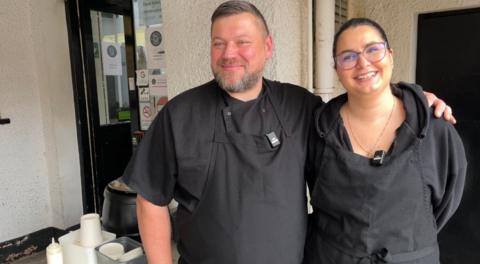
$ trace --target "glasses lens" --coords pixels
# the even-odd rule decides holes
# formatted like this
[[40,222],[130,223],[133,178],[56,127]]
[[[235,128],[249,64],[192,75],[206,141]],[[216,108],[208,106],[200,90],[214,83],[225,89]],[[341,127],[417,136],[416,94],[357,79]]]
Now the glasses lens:
[[364,50],[364,55],[367,60],[371,62],[377,62],[383,59],[386,53],[386,50],[385,43],[373,43],[375,44],[368,45]]
[[[365,47],[362,53],[365,59],[372,63],[377,62],[381,60],[385,57],[386,51],[386,43],[374,43]],[[359,53],[352,51],[348,51],[342,53],[336,57],[336,61],[338,66],[345,70],[348,70],[356,66],[359,57]]]
[[349,69],[354,67],[358,58],[358,54],[355,52],[345,52],[337,56],[337,63],[341,68],[345,69]]

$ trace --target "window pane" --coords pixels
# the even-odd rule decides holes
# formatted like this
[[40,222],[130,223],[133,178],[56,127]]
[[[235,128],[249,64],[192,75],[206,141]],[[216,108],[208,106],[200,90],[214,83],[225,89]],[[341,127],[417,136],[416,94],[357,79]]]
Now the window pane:
[[147,130],[154,117],[162,108],[168,100],[167,80],[163,30],[163,25],[160,0],[133,0],[134,20],[135,29],[136,55],[137,85],[139,93],[139,102],[140,126],[142,130]]
[[126,61],[124,27],[123,16],[109,13],[91,10],[90,12],[92,25],[92,33],[94,49],[94,55],[96,78],[98,106],[100,125],[109,125],[130,120],[130,111],[128,91],[128,85]]

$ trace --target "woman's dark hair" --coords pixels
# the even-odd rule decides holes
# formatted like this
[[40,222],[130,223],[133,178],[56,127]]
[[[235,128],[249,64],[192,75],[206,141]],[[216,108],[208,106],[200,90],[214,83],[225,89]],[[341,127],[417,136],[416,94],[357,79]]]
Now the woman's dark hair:
[[390,46],[385,32],[383,28],[376,22],[370,19],[366,18],[352,18],[343,24],[340,28],[336,33],[334,37],[333,48],[333,57],[335,61],[336,54],[337,42],[340,35],[346,30],[353,27],[364,26],[370,26],[377,30],[381,37],[385,42],[387,48],[390,48]]
[[218,6],[212,15],[211,20],[212,27],[215,20],[219,18],[244,13],[249,13],[253,15],[258,18],[261,22],[264,28],[266,35],[270,33],[265,19],[261,12],[252,4],[250,2],[237,0],[230,0],[232,1],[227,1]]

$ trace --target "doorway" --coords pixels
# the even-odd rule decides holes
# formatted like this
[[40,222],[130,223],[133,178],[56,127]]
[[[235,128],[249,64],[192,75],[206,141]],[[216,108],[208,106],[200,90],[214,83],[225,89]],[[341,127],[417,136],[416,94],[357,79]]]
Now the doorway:
[[451,105],[458,122],[455,126],[463,141],[466,150],[468,163],[467,178],[463,198],[458,210],[443,230],[439,234],[439,241],[442,263],[451,264],[461,263],[462,264],[477,263],[480,258],[480,252],[477,248],[480,244],[480,229],[478,225],[480,221],[480,211],[478,205],[480,198],[480,139],[480,109],[476,106],[480,93],[480,41],[480,35],[477,31],[480,27],[480,8],[464,10],[424,14],[419,15],[418,28],[416,82],[432,91]]
[[107,0],[89,0],[87,1],[67,1],[66,7],[74,88],[74,95],[82,173],[82,192],[84,212],[100,212],[103,201],[103,192],[108,183],[121,176],[132,154],[132,129],[136,129],[136,99],[135,86],[133,82],[135,67],[135,47],[133,33],[133,10],[131,1]]
[[84,213],[95,212],[100,213],[102,209],[104,188],[112,181],[121,176],[135,148],[157,114],[168,101],[166,74],[165,51],[163,43],[163,32],[160,0],[66,0],[66,12],[73,83],[82,179],[82,193]]

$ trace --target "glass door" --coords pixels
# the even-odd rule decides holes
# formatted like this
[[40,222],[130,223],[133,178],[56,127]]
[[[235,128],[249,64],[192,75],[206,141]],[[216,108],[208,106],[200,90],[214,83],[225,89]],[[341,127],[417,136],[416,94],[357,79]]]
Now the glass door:
[[67,25],[69,32],[70,52],[72,64],[72,76],[74,88],[74,97],[77,116],[77,127],[82,173],[82,184],[84,212],[101,212],[104,190],[107,184],[121,176],[132,154],[132,148],[139,140],[157,113],[168,100],[167,91],[161,8],[160,0],[84,0],[80,1],[66,1]]
[[[118,13],[89,9],[91,29],[91,54],[93,58],[94,74],[90,75],[92,86],[88,88],[91,93],[93,133],[95,165],[95,176],[94,180],[96,209],[100,210],[103,200],[103,192],[108,183],[120,177],[132,154],[131,133],[131,110],[129,97],[129,77],[127,64],[134,62],[133,58],[128,59],[125,28],[126,16]],[[134,47],[133,39],[130,40],[129,46]],[[134,90],[134,84],[131,88]]]
[[84,1],[68,1],[68,5],[71,10],[69,14],[70,42],[78,45],[72,47],[72,58],[76,107],[77,107],[82,170],[82,181],[84,212],[101,212],[104,189],[111,181],[120,178],[132,154],[132,124],[138,123],[137,110],[138,106],[134,80],[135,70],[135,41],[133,35],[133,13],[132,2],[127,0],[86,0]]

